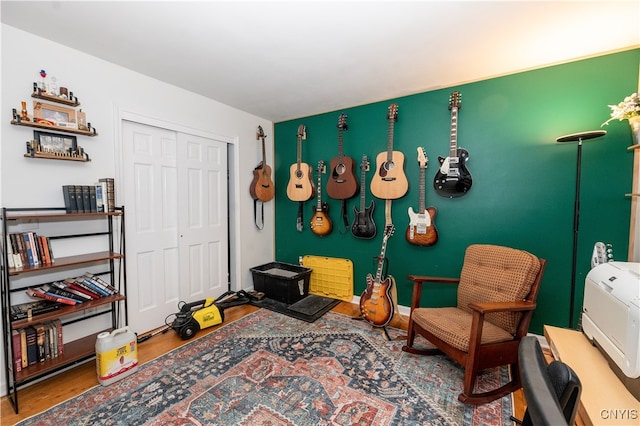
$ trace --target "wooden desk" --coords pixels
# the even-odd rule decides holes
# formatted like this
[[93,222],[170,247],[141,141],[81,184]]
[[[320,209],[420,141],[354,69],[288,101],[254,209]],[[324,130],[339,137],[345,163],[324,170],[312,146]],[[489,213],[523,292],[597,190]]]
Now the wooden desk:
[[596,347],[591,344],[589,340],[582,332],[550,326],[544,326],[544,335],[549,344],[554,357],[570,366],[578,376],[582,385],[582,391],[577,415],[588,425],[640,425],[640,403],[626,388],[610,368],[605,358]]

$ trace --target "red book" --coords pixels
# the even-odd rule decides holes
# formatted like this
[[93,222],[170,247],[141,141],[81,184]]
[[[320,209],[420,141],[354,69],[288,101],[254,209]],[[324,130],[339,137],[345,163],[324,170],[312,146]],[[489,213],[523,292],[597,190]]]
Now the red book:
[[73,301],[73,300],[61,297],[54,296],[47,293],[39,289],[35,288],[29,288],[26,292],[29,296],[33,297],[61,303],[70,305],[74,305],[78,302]]

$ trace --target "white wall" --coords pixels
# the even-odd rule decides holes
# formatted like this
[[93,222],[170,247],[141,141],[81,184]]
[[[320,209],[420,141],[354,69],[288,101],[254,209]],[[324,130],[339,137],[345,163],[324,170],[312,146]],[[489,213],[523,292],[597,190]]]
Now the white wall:
[[[253,286],[250,268],[274,260],[274,203],[265,203],[265,225],[262,231],[257,230],[253,217],[253,201],[248,192],[253,176],[253,169],[262,157],[260,142],[256,140],[256,127],[261,124],[267,135],[267,163],[273,165],[273,122],[238,110],[191,92],[186,91],[3,24],[1,28],[1,82],[0,205],[6,207],[63,207],[61,186],[65,184],[90,184],[102,177],[116,177],[116,197],[126,183],[119,180],[119,118],[130,114],[147,117],[152,121],[183,130],[194,129],[202,133],[216,135],[231,142],[230,187],[231,220],[233,224],[230,234],[233,263],[231,269],[233,289],[248,288]],[[88,163],[24,158],[25,142],[33,138],[33,128],[10,125],[12,108],[20,109],[20,102],[25,100],[32,114],[32,83],[39,80],[39,69],[46,69],[48,76],[55,76],[59,86],[66,86],[77,96],[89,121],[99,134],[95,137],[78,136],[78,143],[91,155],[92,161]],[[137,284],[128,280],[127,287],[132,288]],[[7,389],[1,388],[0,393],[5,394]]]

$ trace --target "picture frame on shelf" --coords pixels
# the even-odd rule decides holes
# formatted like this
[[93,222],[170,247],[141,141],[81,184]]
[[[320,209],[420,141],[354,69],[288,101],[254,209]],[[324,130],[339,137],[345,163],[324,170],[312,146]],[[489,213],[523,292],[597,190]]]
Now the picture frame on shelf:
[[70,135],[64,135],[47,132],[38,131],[34,131],[34,138],[37,147],[39,147],[38,151],[43,152],[61,152],[72,153],[77,151],[77,137]]
[[34,121],[41,124],[47,124],[56,127],[71,129],[77,129],[76,109],[58,105],[48,104],[38,101],[33,101],[33,113]]

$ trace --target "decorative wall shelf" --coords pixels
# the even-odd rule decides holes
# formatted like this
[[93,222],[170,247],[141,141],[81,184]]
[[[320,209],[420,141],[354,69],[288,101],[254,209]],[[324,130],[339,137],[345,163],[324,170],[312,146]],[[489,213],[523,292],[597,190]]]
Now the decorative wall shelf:
[[49,125],[23,121],[14,119],[15,120],[11,120],[11,124],[16,125],[29,127],[64,133],[76,134],[93,137],[98,135],[94,127],[90,130],[83,130],[68,128],[63,128]]
[[43,94],[38,92],[34,92],[31,96],[34,98],[40,99],[48,101],[62,104],[75,107],[80,106],[80,104],[75,97],[72,99],[66,99],[55,96]]
[[39,158],[43,159],[62,160],[69,161],[84,162],[88,162],[92,160],[90,158],[74,156],[60,155],[41,153],[37,153],[31,154],[27,153],[23,155],[26,158]]

